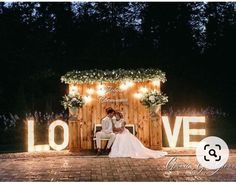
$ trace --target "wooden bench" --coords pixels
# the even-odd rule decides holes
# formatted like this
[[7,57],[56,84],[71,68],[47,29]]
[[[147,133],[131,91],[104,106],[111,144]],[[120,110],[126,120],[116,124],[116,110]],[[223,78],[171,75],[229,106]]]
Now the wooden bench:
[[[93,131],[93,135],[94,149],[96,149],[96,132],[101,131],[102,129],[102,125],[100,124],[95,124],[94,127]],[[126,124],[125,127],[127,129],[134,135],[136,135],[136,131],[135,126],[134,124]],[[101,141],[107,141],[110,139],[108,138],[102,138]]]

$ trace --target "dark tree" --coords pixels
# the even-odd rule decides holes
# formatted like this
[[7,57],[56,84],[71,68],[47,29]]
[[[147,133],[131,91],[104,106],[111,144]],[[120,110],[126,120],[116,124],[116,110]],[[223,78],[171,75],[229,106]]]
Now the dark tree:
[[37,3],[20,3],[0,3],[0,48],[1,52],[0,93],[0,109],[1,113],[14,112],[25,112],[33,110],[51,111],[62,110],[60,99],[65,92],[65,85],[60,84],[60,76],[69,70],[94,68],[109,69],[120,67],[126,68],[149,67],[158,67],[167,72],[168,83],[162,87],[170,97],[169,106],[183,107],[189,105],[200,107],[209,105],[220,106],[228,111],[235,107],[234,96],[235,91],[234,87],[235,83],[232,64],[235,50],[234,44],[236,40],[235,31],[236,27],[235,22],[235,3],[128,3],[88,3],[84,2],[66,3]]

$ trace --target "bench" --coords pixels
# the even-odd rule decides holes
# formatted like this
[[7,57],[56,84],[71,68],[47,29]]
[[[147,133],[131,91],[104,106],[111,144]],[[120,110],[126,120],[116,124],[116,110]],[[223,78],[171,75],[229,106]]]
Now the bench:
[[[93,131],[93,135],[94,149],[96,149],[96,141],[95,143],[96,139],[96,132],[101,131],[102,129],[102,125],[100,124],[95,124],[94,127]],[[125,127],[127,129],[134,135],[136,135],[136,131],[135,126],[134,124],[126,124]],[[107,141],[110,139],[108,138],[102,138],[101,141]]]

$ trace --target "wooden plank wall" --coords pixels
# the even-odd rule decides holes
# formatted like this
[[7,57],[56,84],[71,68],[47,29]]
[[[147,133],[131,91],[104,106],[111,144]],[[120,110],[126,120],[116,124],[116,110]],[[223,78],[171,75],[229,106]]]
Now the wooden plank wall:
[[[142,105],[138,99],[134,97],[134,93],[138,92],[140,87],[145,86],[150,90],[155,89],[160,91],[160,87],[152,85],[151,81],[136,83],[126,91],[112,92],[108,92],[105,96],[110,99],[116,99],[114,100],[123,99],[127,99],[129,103],[121,102],[105,102],[103,103],[100,101],[96,92],[98,83],[94,84],[84,84],[78,85],[79,93],[83,96],[89,96],[87,89],[91,88],[95,90],[94,94],[91,95],[92,101],[84,106],[79,113],[79,118],[81,122],[81,149],[93,149],[93,144],[92,140],[93,136],[93,127],[95,123],[100,123],[102,118],[106,116],[105,110],[107,107],[111,107],[122,112],[127,123],[135,124],[137,133],[136,137],[137,136],[146,147],[150,147],[151,144],[150,125],[149,111]],[[104,83],[105,87],[109,87],[112,89],[116,89],[120,87],[120,83]]]

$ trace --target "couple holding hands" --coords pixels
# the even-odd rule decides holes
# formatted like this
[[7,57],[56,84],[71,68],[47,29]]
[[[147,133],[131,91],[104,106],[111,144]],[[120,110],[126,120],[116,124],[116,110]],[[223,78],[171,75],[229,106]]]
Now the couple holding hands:
[[105,151],[109,151],[109,157],[113,158],[114,157],[121,157],[142,158],[158,158],[167,155],[167,153],[162,151],[157,151],[146,148],[139,140],[139,139],[129,132],[129,130],[125,128],[126,121],[125,123],[122,113],[119,112],[109,107],[109,108],[106,109],[107,116],[103,118],[101,122],[102,124],[102,130],[96,133],[96,137],[97,155],[101,155],[101,139],[104,138],[108,138],[109,140]]

